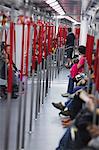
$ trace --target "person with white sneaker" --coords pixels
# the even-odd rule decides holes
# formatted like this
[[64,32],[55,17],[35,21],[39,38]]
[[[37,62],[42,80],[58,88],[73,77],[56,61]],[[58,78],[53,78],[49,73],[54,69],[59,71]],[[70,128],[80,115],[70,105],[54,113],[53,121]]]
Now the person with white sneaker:
[[84,73],[84,66],[86,57],[85,56],[86,51],[86,47],[82,45],[81,46],[80,45],[78,49],[79,53],[79,57],[80,55],[79,62],[78,63],[73,65],[70,70],[70,73],[68,85],[67,93],[61,94],[63,97],[67,97],[71,94],[72,94],[74,86],[75,78],[76,75],[80,73]]

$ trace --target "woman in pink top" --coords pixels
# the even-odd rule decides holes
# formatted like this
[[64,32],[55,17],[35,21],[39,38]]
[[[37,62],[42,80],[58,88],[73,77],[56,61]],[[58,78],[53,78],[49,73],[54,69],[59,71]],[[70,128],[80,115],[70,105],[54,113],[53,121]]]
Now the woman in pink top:
[[86,47],[81,45],[81,47],[80,45],[78,49],[80,57],[79,62],[73,65],[70,70],[70,75],[69,80],[67,93],[61,95],[64,97],[68,96],[70,93],[71,95],[74,87],[74,80],[76,75],[80,73],[84,72],[85,57],[86,49]]
[[80,54],[80,58],[78,63],[76,63],[72,66],[70,70],[70,74],[72,78],[75,78],[76,75],[80,73],[83,73],[84,71],[85,58],[85,54]]

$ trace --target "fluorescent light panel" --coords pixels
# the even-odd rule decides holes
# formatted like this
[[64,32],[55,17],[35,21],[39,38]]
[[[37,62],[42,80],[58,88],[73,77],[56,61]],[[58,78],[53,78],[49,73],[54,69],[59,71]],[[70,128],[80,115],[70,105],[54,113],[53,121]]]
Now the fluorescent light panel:
[[63,11],[61,7],[58,8],[54,10],[57,11],[57,12],[62,10]]
[[61,12],[60,11],[64,12],[62,8],[58,9],[57,8],[57,12]]
[[60,7],[61,8],[59,4],[55,6],[52,7],[55,9],[59,8]]
[[46,3],[49,4],[55,2],[57,0],[47,0]]
[[65,13],[63,9],[62,9],[60,5],[57,1],[58,0],[47,0],[46,3],[48,4],[56,11],[61,15],[64,15]]
[[65,15],[65,12],[59,12],[60,15]]
[[52,7],[58,5],[58,4],[57,0],[56,2],[54,2],[50,4],[48,4]]

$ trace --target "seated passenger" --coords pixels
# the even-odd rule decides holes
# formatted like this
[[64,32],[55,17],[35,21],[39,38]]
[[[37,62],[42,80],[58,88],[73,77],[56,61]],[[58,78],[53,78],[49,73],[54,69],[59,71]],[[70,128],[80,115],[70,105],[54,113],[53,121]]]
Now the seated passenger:
[[[93,96],[89,96],[84,93],[83,92],[80,96],[86,103],[87,108],[83,109],[77,116],[75,119],[75,120],[72,126],[68,128],[64,135],[60,141],[58,148],[55,149],[58,150],[76,150],[80,149],[79,150],[87,146],[89,142],[93,137],[94,136],[99,136],[99,131],[98,133],[99,129],[98,125],[99,117],[99,108],[97,108],[95,109],[95,105],[94,100],[95,100]],[[94,115],[93,114],[94,110],[96,110],[95,113],[96,117],[94,127],[93,124]],[[97,103],[98,105],[98,100]],[[97,129],[97,133],[96,131]]]
[[[2,79],[6,79],[7,81],[7,79],[6,75],[8,71],[9,63],[10,48],[10,45],[5,45],[1,48],[4,48],[2,50],[2,54],[3,60],[2,60],[4,65],[2,66],[1,71],[1,77]],[[18,96],[14,93],[17,92],[18,92],[18,83],[19,85],[18,80],[18,76],[17,78],[15,73],[19,71],[18,70],[15,64],[13,62],[13,77],[12,75],[13,79],[13,86],[12,84],[13,87],[12,98],[17,98]],[[7,87],[5,86],[1,86],[1,92],[2,90],[1,96],[2,94],[5,100],[5,97],[7,97]],[[5,69],[6,70],[6,74],[5,72]],[[5,68],[6,66],[6,69]]]
[[86,47],[84,46],[79,46],[78,50],[80,55],[80,58],[78,63],[73,65],[70,70],[70,73],[68,86],[67,93],[61,95],[64,97],[66,97],[70,95],[70,93],[71,95],[74,87],[75,77],[75,76],[80,73],[84,72],[84,67],[85,61],[86,57],[85,59]]

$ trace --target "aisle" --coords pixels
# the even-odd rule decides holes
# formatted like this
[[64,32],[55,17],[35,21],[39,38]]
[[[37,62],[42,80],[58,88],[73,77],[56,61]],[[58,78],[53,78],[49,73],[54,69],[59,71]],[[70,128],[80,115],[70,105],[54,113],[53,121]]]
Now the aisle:
[[58,145],[58,143],[60,139],[66,130],[67,129],[63,129],[61,123],[61,119],[58,114],[59,112],[59,110],[55,109],[52,105],[51,103],[53,102],[57,102],[61,101],[65,102],[66,99],[64,98],[62,98],[61,93],[64,93],[66,91],[68,79],[67,75],[70,73],[65,69],[63,70],[62,70],[57,78],[53,81],[51,89],[50,89],[47,97],[46,98],[44,105],[42,107],[41,113],[39,115],[38,119],[34,121],[34,126],[32,135],[29,135],[27,132],[27,140],[26,149],[31,150],[55,150],[55,149]]
[[[68,79],[67,75],[69,74],[69,71],[65,69],[63,69],[57,77],[52,83],[51,87],[47,96],[44,103],[41,108],[41,112],[38,116],[37,120],[34,119],[34,114],[33,117],[33,131],[31,135],[29,133],[29,122],[30,116],[29,118],[30,112],[30,106],[31,80],[29,80],[28,85],[27,107],[26,112],[27,110],[26,117],[26,127],[25,134],[26,132],[25,145],[25,150],[55,150],[55,149],[58,145],[58,143],[60,139],[64,133],[66,129],[63,129],[61,123],[61,119],[58,114],[59,112],[59,110],[55,109],[52,105],[51,103],[53,102],[57,102],[61,101],[65,102],[66,98],[62,98],[61,93],[63,93],[66,91]],[[11,104],[11,116],[9,142],[9,150],[16,150],[16,136],[17,132],[18,114],[19,98],[17,99],[12,99]],[[6,115],[7,105],[7,101],[0,101],[0,150],[4,150],[5,131],[6,121]],[[36,94],[36,80],[34,89],[35,91],[34,98]],[[23,112],[23,108],[22,106],[22,110]],[[35,108],[35,103],[34,106]]]

